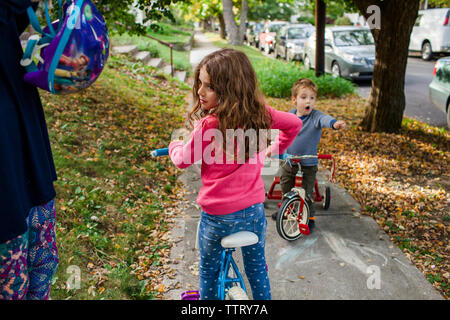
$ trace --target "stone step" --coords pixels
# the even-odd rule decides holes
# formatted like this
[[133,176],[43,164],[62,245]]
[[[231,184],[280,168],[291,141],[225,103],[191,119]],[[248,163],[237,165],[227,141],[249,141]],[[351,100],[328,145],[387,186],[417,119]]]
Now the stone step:
[[185,71],[175,71],[175,77],[179,79],[180,81],[185,82],[186,80],[187,72]]
[[[171,66],[172,65],[168,64],[162,67],[162,71],[166,74],[171,75]],[[175,70],[174,71],[175,73]]]
[[147,65],[150,66],[154,67],[155,68],[160,68],[163,64],[163,60],[160,58],[154,58],[150,59],[150,60]]
[[133,55],[137,54],[139,50],[137,46],[135,45],[123,45],[121,46],[113,46],[112,49],[114,53],[121,54],[126,54]]
[[138,53],[134,54],[134,58],[135,60],[143,62],[145,64],[146,64],[150,61],[151,57],[151,56],[150,52],[146,51],[139,51]]

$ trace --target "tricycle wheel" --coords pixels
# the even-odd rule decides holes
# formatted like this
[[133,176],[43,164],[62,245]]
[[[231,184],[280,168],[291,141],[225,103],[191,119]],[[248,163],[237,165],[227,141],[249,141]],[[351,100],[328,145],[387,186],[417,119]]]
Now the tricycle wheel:
[[[277,214],[276,225],[277,231],[282,238],[289,241],[293,241],[299,239],[303,235],[300,230],[299,223],[306,225],[308,225],[309,217],[309,208],[305,200],[304,202],[303,211],[304,212],[300,213],[299,212],[301,204],[301,200],[299,196],[297,196],[284,200]],[[298,220],[299,215],[300,215],[300,219]]]
[[322,205],[325,210],[328,210],[330,206],[330,188],[329,186],[326,186],[325,189],[323,203]]

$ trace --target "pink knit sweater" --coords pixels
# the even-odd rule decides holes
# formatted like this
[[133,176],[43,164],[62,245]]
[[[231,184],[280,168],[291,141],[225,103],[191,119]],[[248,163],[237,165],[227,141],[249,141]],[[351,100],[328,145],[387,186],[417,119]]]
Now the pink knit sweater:
[[[197,122],[188,142],[174,141],[169,145],[169,155],[174,164],[180,168],[185,168],[201,160],[201,178],[203,184],[198,195],[197,202],[205,212],[214,215],[230,214],[265,200],[265,190],[264,183],[261,177],[261,171],[264,165],[266,149],[244,163],[238,160],[232,161],[227,161],[219,146],[214,150],[214,145],[221,146],[221,142],[216,144],[211,142],[217,140],[212,138],[218,126],[218,119],[214,116],[208,116]],[[296,115],[279,111],[267,106],[267,110],[271,115],[273,120],[271,129],[279,129],[278,138],[271,147],[272,153],[282,154],[293,141],[301,129],[302,122]]]

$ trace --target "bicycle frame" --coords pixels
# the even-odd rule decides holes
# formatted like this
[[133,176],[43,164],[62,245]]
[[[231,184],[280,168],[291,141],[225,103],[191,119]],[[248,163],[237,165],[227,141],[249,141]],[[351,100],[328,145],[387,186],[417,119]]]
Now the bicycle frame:
[[[233,283],[239,283],[243,290],[247,293],[243,279],[241,274],[232,256],[233,252],[237,249],[233,248],[228,248],[223,250],[218,281],[219,281],[218,286],[218,296],[220,300],[225,300],[225,291],[230,288]],[[231,267],[236,276],[231,278],[228,273]]]
[[[230,289],[233,283],[239,283],[244,292],[248,294],[245,286],[243,278],[234,260],[232,255],[236,248],[224,248],[222,252],[222,258],[220,264],[220,271],[218,281],[218,296],[220,300],[225,300],[226,290]],[[181,296],[182,300],[198,300],[199,296],[198,291],[186,291]],[[168,148],[164,148],[151,151],[151,156],[154,157],[164,156],[169,154]],[[230,276],[230,268],[234,275]],[[197,237],[198,240],[198,233]]]

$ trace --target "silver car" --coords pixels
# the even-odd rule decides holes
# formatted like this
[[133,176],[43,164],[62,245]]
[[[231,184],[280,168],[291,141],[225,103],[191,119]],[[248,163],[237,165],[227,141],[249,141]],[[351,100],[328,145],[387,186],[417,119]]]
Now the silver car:
[[[329,27],[325,29],[325,72],[330,73],[334,76],[352,79],[371,79],[373,74],[375,55],[375,50],[374,39],[369,29],[362,27],[341,26],[337,27]],[[316,37],[314,32],[306,42],[304,47],[303,58],[305,68],[309,69],[315,66]]]
[[276,39],[275,53],[276,57],[280,57],[289,61],[302,59],[303,48],[305,41],[309,38],[310,34],[314,32],[314,27],[310,24],[290,24],[283,27],[277,32]]
[[435,67],[433,73],[433,79],[429,86],[429,90],[430,100],[439,108],[446,113],[447,123],[448,128],[450,128],[450,112],[449,108],[450,98],[450,57],[445,57],[436,61]]

